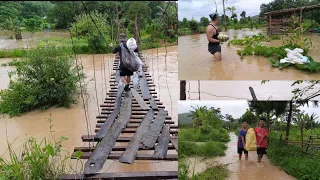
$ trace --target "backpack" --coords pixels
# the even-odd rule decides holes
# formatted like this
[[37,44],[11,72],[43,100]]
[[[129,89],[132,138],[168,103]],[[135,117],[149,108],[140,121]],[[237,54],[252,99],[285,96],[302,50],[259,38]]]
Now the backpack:
[[133,52],[131,53],[128,49],[124,47],[122,43],[120,44],[122,56],[120,57],[122,57],[122,61],[123,65],[131,71],[134,72],[139,70],[139,68],[140,64],[138,62],[134,53]]

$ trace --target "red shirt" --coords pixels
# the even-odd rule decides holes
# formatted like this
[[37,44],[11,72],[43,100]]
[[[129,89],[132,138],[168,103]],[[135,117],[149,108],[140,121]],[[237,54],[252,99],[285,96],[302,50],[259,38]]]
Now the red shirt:
[[267,138],[266,138],[268,135],[268,130],[269,129],[265,128],[256,127],[255,131],[257,143],[258,148],[259,146],[259,144],[258,144],[263,137],[265,137],[262,141],[260,145],[261,148],[267,148]]

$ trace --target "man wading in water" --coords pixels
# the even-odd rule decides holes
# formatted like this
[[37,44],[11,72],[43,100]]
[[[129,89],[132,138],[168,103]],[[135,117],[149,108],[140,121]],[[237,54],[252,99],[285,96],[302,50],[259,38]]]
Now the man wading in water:
[[208,51],[215,56],[215,58],[219,61],[221,61],[221,51],[220,40],[218,40],[219,31],[217,30],[216,26],[219,22],[219,19],[217,14],[210,14],[209,17],[211,18],[211,22],[210,23],[207,27],[206,32],[208,42],[209,40],[208,47]]
[[[129,91],[130,89],[129,87],[131,79],[130,77],[133,75],[133,72],[129,70],[126,66],[124,66],[123,62],[121,48],[119,44],[118,46],[113,49],[113,53],[119,53],[120,59],[120,65],[119,67],[120,71],[120,75],[121,79],[125,84],[125,91]],[[134,38],[131,38],[127,40],[129,41],[122,41],[120,42],[124,45],[122,46],[129,51],[139,52],[138,51],[138,50],[136,42]],[[114,47],[112,46],[114,45],[110,44],[111,47]]]
[[264,118],[260,118],[259,123],[259,127],[256,127],[255,131],[257,143],[258,150],[257,148],[258,161],[257,165],[260,167],[262,167],[261,162],[261,158],[262,160],[263,155],[267,153],[266,151],[267,147],[267,142],[268,130],[265,126],[265,120]]

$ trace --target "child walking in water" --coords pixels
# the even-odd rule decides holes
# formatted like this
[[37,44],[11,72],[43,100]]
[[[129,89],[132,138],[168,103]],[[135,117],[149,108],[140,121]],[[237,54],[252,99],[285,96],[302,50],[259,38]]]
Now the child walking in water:
[[258,158],[257,165],[260,167],[262,167],[261,162],[261,158],[262,160],[263,155],[267,153],[266,151],[267,147],[267,142],[268,130],[265,126],[265,120],[264,118],[260,118],[259,123],[259,127],[256,127],[255,131],[257,143],[257,152]]
[[242,127],[239,131],[238,140],[237,149],[238,147],[239,160],[241,160],[242,156],[242,152],[244,152],[245,156],[245,160],[248,160],[248,150],[247,152],[244,148],[246,143],[246,139],[245,139],[247,131],[247,122],[248,121],[244,120],[242,122]]

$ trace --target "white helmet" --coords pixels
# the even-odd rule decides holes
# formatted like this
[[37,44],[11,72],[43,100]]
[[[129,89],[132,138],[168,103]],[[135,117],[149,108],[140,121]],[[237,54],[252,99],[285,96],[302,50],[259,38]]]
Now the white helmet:
[[134,51],[137,47],[136,40],[133,38],[131,38],[127,40],[126,44],[128,48],[130,51]]

